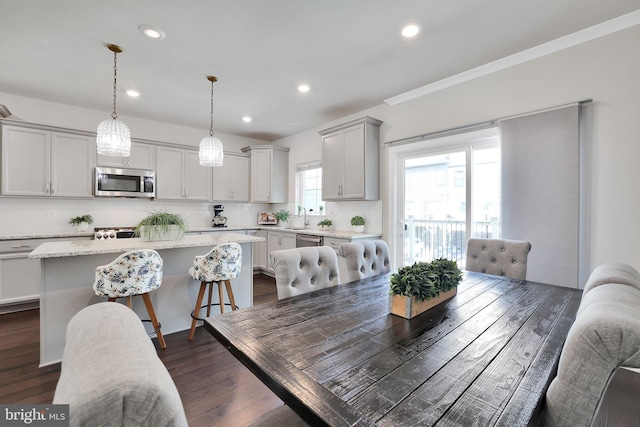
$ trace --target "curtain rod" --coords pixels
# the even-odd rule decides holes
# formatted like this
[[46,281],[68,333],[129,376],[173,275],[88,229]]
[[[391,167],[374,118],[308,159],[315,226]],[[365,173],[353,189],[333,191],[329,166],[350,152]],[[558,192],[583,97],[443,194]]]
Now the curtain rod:
[[575,105],[581,106],[586,104],[593,103],[592,98],[579,101],[573,102],[557,106],[528,112],[510,116],[508,116],[477,123],[450,128],[446,129],[394,140],[392,141],[384,142],[385,145],[394,146],[413,143],[461,133],[465,131],[481,130],[493,127],[501,121],[512,119],[555,110]]

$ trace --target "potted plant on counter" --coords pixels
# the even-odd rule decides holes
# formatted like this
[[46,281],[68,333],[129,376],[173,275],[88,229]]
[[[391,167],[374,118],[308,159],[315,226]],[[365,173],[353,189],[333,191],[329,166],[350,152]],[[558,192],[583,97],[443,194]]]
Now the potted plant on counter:
[[332,224],[332,221],[329,219],[324,219],[318,222],[319,229],[320,228],[322,230],[329,230]]
[[364,231],[364,227],[365,221],[363,217],[359,216],[355,215],[357,216],[352,217],[350,221],[354,231],[357,232],[361,233]]
[[283,209],[275,213],[275,216],[278,221],[278,226],[281,227],[286,227],[288,221],[291,214],[288,210]]
[[136,236],[140,236],[145,240],[151,241],[166,240],[178,240],[182,238],[187,230],[187,225],[181,215],[168,212],[163,212],[159,211],[150,214],[138,223],[136,227]]
[[77,231],[80,232],[88,231],[88,226],[93,223],[93,219],[91,215],[87,214],[86,213],[85,215],[74,217],[70,219],[68,223],[73,225],[75,226]]
[[455,261],[441,258],[428,262],[417,262],[412,265],[400,268],[397,273],[392,274],[390,278],[390,313],[409,319],[455,296],[457,292],[457,287],[462,278],[462,273]]

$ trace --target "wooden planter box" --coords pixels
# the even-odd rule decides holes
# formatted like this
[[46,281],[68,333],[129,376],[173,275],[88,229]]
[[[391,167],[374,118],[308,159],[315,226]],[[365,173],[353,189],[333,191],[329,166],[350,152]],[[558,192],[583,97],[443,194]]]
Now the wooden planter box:
[[428,300],[420,301],[414,296],[411,298],[399,295],[391,295],[390,298],[389,308],[391,313],[407,319],[410,319],[416,316],[441,303],[445,302],[453,297],[457,294],[457,287],[440,294],[436,297]]

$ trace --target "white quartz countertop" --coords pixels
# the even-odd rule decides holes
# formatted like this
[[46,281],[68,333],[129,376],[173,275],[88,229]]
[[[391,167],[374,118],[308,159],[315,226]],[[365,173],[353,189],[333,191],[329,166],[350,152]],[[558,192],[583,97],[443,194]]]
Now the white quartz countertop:
[[140,238],[105,240],[89,240],[67,241],[47,242],[40,245],[29,254],[29,258],[50,258],[124,252],[136,249],[166,249],[205,246],[214,246],[218,244],[231,242],[244,243],[262,242],[265,238],[230,232],[221,233],[188,234],[179,240],[155,241],[146,241]]
[[299,229],[289,228],[267,225],[254,225],[252,226],[236,226],[225,228],[214,228],[216,227],[190,229],[189,232],[195,233],[214,232],[219,232],[225,230],[231,231],[234,230],[261,230],[297,234],[301,234],[328,237],[351,239],[352,240],[362,239],[381,238],[381,233],[354,232],[347,230],[335,230],[331,229],[327,230],[313,229]]

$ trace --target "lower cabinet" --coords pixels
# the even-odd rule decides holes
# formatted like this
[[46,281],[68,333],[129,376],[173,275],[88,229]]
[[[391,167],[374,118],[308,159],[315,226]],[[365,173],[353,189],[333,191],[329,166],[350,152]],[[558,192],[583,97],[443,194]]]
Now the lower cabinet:
[[0,254],[0,313],[19,309],[19,305],[24,305],[24,303],[35,302],[39,301],[41,271],[39,259],[28,259],[29,252],[22,253]]
[[292,249],[296,247],[296,237],[295,233],[282,232],[272,231],[268,231],[267,244],[267,270],[273,272],[273,266],[271,266],[268,258],[270,253],[275,250]]
[[268,235],[267,231],[262,230],[258,230],[254,232],[256,237],[262,237],[266,241],[254,243],[253,261],[254,269],[258,269],[265,270],[268,268],[268,256],[267,247],[268,243],[267,241]]
[[41,259],[29,259],[29,253],[44,242],[66,240],[88,240],[89,237],[76,238],[34,239],[6,240],[0,242],[0,313],[16,311],[38,307],[40,294],[41,280]]

